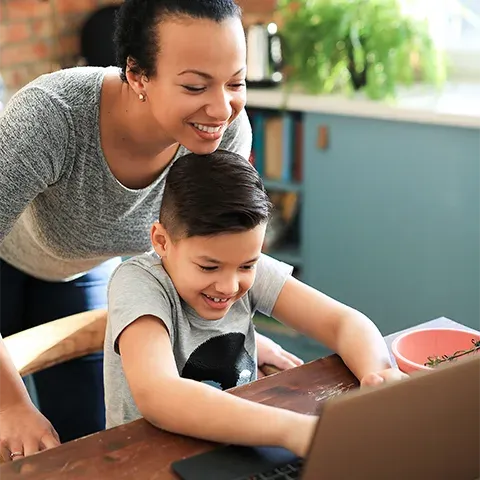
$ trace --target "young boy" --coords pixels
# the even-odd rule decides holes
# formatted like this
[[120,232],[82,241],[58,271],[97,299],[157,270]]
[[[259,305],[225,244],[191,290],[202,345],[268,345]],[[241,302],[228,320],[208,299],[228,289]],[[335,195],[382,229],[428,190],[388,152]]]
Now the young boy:
[[404,376],[391,366],[388,350],[380,333],[370,320],[360,313],[326,296],[291,276],[292,268],[261,253],[271,205],[260,178],[254,168],[239,155],[221,150],[205,156],[187,155],[175,161],[168,174],[159,220],[151,228],[152,252],[130,259],[118,267],[111,279],[109,287],[109,316],[105,345],[105,386],[108,428],[131,421],[143,416],[154,425],[173,432],[225,443],[283,446],[304,457],[315,429],[316,417],[259,404],[231,395],[223,390],[255,380],[257,371],[253,319],[255,310],[272,316],[339,353],[346,364],[363,384],[374,384]]

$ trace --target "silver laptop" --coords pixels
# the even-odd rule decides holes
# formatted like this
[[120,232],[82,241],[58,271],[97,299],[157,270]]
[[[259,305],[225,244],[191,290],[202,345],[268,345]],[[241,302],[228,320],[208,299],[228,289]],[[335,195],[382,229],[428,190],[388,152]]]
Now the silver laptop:
[[296,479],[307,480],[475,480],[480,478],[480,354],[475,354],[426,372],[419,372],[402,381],[374,388],[358,389],[326,401],[319,412],[320,420],[307,457],[304,462],[285,449],[270,447],[244,447],[229,445],[176,462],[171,467],[182,480]]

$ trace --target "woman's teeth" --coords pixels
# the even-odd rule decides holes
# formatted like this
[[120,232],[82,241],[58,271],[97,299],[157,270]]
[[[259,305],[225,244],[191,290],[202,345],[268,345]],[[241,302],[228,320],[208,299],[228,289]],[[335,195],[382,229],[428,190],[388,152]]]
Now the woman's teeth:
[[222,126],[215,127],[209,126],[204,125],[196,123],[193,123],[193,126],[199,130],[202,131],[209,133],[215,133],[221,130]]

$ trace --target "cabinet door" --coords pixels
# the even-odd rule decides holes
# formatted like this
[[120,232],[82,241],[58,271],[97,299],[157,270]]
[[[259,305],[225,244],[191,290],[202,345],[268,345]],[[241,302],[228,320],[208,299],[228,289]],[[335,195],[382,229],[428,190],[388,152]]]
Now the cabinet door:
[[[480,214],[480,130],[318,114],[307,114],[305,118],[304,153],[304,209],[302,226],[305,281],[325,293],[360,310],[371,318],[385,334],[441,316],[445,316],[475,328],[479,328],[480,256],[479,222]],[[322,126],[327,126],[329,142],[326,149],[317,149],[318,130]]]

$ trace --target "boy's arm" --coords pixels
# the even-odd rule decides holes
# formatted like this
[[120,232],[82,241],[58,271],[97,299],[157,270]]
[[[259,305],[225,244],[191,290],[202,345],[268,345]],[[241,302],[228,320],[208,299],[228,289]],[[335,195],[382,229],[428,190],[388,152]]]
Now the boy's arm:
[[309,337],[317,340],[339,354],[347,366],[363,384],[375,384],[385,380],[396,379],[405,377],[398,370],[393,370],[387,346],[378,328],[363,314],[335,300],[290,276],[279,294],[273,310],[273,317]]
[[124,371],[135,402],[142,415],[155,426],[173,432],[217,442],[256,445],[282,446],[289,449],[299,456],[305,456],[315,429],[317,418],[282,409],[260,404],[243,399],[196,381],[181,378],[178,373],[168,333],[163,323],[155,316],[143,316],[132,323],[120,334],[119,347]]

